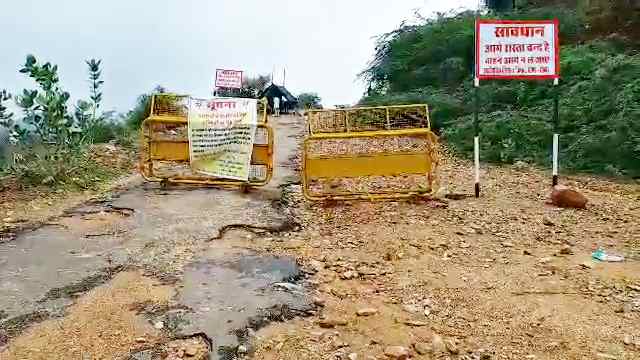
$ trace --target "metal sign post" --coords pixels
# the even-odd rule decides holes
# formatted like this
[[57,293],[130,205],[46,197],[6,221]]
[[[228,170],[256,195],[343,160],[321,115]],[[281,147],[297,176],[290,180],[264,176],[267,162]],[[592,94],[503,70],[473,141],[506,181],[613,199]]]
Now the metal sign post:
[[478,90],[480,81],[487,80],[535,80],[554,79],[553,100],[554,107],[553,122],[553,156],[552,182],[553,186],[558,185],[559,131],[559,103],[557,87],[559,83],[560,69],[560,61],[559,24],[558,20],[510,20],[476,19],[475,43],[474,104],[474,139],[475,195],[479,198],[480,190],[479,141],[479,109]]
[[479,96],[478,94],[480,82],[476,76],[474,79],[474,159],[475,181],[475,197],[479,199],[480,193],[480,143],[479,139],[480,135],[479,118]]
[[554,111],[553,118],[554,126],[552,158],[552,186],[558,185],[558,171],[559,149],[559,98],[557,86],[559,85],[559,79],[555,78],[553,83],[554,89]]

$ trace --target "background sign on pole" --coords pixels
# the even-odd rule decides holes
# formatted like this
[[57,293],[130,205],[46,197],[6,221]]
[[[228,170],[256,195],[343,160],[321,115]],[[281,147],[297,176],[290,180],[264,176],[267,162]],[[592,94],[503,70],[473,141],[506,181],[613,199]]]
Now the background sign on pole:
[[217,88],[235,88],[237,89],[242,88],[243,71],[232,70],[216,69],[215,86]]
[[557,20],[516,20],[493,20],[479,19],[476,24],[476,77],[480,79],[554,79],[559,77],[559,28]]

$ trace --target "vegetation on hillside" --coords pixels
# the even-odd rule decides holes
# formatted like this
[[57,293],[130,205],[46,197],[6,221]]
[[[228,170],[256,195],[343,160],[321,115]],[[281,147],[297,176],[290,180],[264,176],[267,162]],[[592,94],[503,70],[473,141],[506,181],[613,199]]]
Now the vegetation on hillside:
[[[39,62],[34,55],[28,55],[24,64],[19,71],[34,81],[36,89],[25,89],[13,97],[5,90],[0,91],[0,133],[6,134],[6,139],[0,139],[0,178],[8,176],[17,178],[23,185],[45,185],[54,186],[61,185],[82,188],[91,187],[101,180],[115,174],[116,169],[101,164],[89,150],[93,145],[126,138],[130,136],[122,120],[113,112],[101,112],[102,95],[101,60],[92,59],[87,61],[90,87],[88,100],[78,100],[73,108],[69,105],[70,95],[61,84],[57,66],[49,62]],[[7,104],[12,98],[21,111],[20,115],[9,113]]]
[[[629,14],[618,14],[615,7],[599,12],[596,20],[583,5],[579,9],[548,5],[553,1],[528,2],[518,1],[518,10],[498,13],[491,12],[483,13],[483,17],[521,19],[559,19],[561,26],[561,84],[556,90],[550,82],[498,81],[483,82],[479,91],[483,160],[509,163],[520,160],[546,165],[550,163],[552,124],[552,100],[554,91],[558,91],[560,99],[561,143],[561,161],[565,168],[617,175],[640,176],[640,55],[634,43],[637,39],[616,33],[595,33],[590,25],[593,21],[602,21],[603,14],[613,14],[612,23],[619,22],[618,16],[635,21]],[[473,128],[472,76],[474,63],[474,11],[455,14],[442,14],[432,19],[424,19],[420,25],[406,25],[380,37],[374,58],[362,75],[369,84],[369,91],[360,103],[369,104],[429,103],[435,127],[454,150],[461,154],[471,155]],[[640,28],[640,21],[632,26],[625,22],[627,27]]]

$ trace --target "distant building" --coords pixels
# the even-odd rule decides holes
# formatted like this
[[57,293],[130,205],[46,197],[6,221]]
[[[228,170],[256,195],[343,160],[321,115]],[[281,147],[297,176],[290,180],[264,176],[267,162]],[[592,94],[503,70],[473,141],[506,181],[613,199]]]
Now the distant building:
[[274,106],[274,98],[277,97],[281,100],[279,105],[281,113],[291,113],[295,111],[298,107],[298,99],[294,96],[283,86],[272,84],[269,86],[260,93],[259,98],[267,97],[269,105],[269,112],[272,113]]

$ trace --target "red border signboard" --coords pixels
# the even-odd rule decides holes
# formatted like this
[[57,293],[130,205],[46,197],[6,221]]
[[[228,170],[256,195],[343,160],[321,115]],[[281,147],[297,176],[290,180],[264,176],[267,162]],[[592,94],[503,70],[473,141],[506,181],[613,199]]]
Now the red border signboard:
[[481,80],[486,79],[554,79],[559,78],[560,70],[559,45],[559,25],[558,20],[493,20],[479,19],[476,23],[476,78]]
[[243,71],[234,70],[216,69],[215,88],[242,88]]

